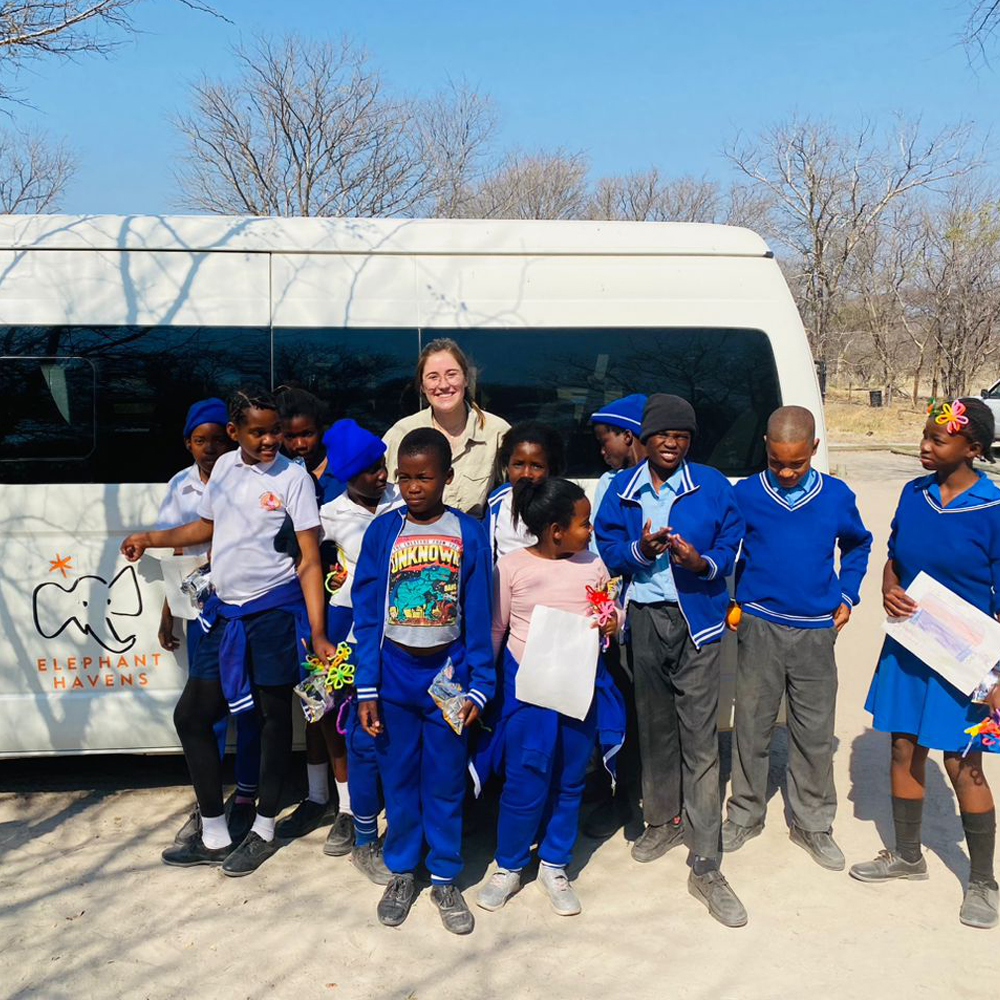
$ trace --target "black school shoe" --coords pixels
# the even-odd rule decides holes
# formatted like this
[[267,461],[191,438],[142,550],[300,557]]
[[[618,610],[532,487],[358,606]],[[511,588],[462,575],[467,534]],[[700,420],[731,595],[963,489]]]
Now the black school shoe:
[[474,918],[457,886],[451,883],[433,885],[430,895],[431,900],[438,908],[444,928],[452,933],[459,935],[469,934],[474,929],[475,923]]
[[205,846],[200,829],[192,838],[164,850],[161,854],[162,861],[167,865],[177,867],[191,867],[203,865],[217,866],[223,864],[235,849],[235,844],[231,843],[223,848],[217,849],[210,849]]
[[232,877],[242,877],[252,873],[280,848],[277,839],[266,841],[255,832],[251,830],[243,841],[225,860],[221,870],[224,875]]
[[337,816],[327,836],[323,849],[324,854],[331,856],[344,856],[351,853],[354,843],[354,835],[353,816],[349,813],[340,812]]
[[232,842],[239,845],[246,837],[250,831],[256,816],[256,810],[254,803],[240,803],[233,801],[227,821],[227,826]]
[[183,825],[174,837],[174,846],[181,846],[190,842],[200,835],[202,831],[202,824],[200,810],[199,806],[196,804]]
[[329,808],[329,804],[319,804],[307,798],[299,803],[293,812],[277,824],[275,830],[276,836],[282,839],[296,839],[307,835],[315,830],[325,821]]
[[393,927],[401,925],[408,915],[416,897],[415,881],[413,875],[393,875],[385,889],[377,908],[377,918],[383,925]]

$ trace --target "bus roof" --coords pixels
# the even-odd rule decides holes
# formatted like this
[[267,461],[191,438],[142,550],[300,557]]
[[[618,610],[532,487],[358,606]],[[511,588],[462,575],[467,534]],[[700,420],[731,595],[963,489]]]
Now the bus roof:
[[500,220],[293,218],[210,216],[0,215],[0,250],[108,250],[379,254],[719,256],[765,257],[771,253],[762,238],[748,229],[711,224],[660,222],[532,221]]

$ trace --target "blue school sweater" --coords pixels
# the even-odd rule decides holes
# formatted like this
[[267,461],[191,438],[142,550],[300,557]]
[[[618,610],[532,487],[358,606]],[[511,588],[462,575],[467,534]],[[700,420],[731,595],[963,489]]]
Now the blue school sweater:
[[[356,568],[351,591],[354,614],[354,629],[358,655],[355,683],[359,701],[374,700],[380,696],[382,677],[382,652],[387,599],[390,555],[394,544],[405,524],[408,509],[404,506],[376,516],[365,532]],[[494,693],[496,681],[492,639],[492,561],[490,547],[482,523],[469,515],[449,507],[460,523],[463,547],[459,587],[459,602],[461,607],[462,634],[459,640],[463,645],[470,676],[467,696],[482,709]]]
[[[675,564],[671,569],[678,596],[678,604],[688,626],[692,642],[697,648],[720,639],[725,629],[728,594],[725,578],[732,572],[743,531],[743,522],[728,480],[714,468],[684,461],[682,465],[681,489],[671,510],[671,527],[695,548],[708,564],[708,573],[699,576]],[[605,494],[595,519],[595,534],[600,555],[611,575],[623,577],[627,587],[636,572],[651,566],[653,561],[644,556],[639,547],[644,521],[638,490],[640,474],[647,465],[645,461],[636,466],[617,473]]]
[[[793,503],[770,482],[766,470],[735,485],[736,498],[746,525],[741,556],[736,569],[736,598],[745,612],[777,624],[802,628],[824,628],[833,625],[833,613],[842,602],[852,608],[860,602],[859,589],[867,567],[872,540],[859,515],[854,494],[842,481],[820,473],[811,487]],[[838,578],[834,558],[837,547],[840,551],[840,573]]]

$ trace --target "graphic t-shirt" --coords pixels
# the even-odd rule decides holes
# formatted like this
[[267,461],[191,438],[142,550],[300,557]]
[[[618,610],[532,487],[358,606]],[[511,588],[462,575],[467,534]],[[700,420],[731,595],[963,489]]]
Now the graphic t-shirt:
[[463,548],[460,523],[455,515],[448,511],[434,524],[422,525],[406,520],[390,554],[388,592],[384,635],[404,646],[424,648],[450,643],[459,637],[461,630],[461,612],[459,604],[461,561]]

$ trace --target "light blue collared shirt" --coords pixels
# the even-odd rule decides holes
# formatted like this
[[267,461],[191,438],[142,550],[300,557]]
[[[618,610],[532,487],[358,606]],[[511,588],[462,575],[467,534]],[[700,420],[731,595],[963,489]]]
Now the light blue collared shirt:
[[794,487],[788,489],[781,487],[777,478],[769,468],[766,472],[769,483],[779,493],[789,506],[793,507],[811,491],[815,485],[819,475],[815,469],[811,467],[808,472]]
[[[680,465],[656,494],[652,484],[648,464],[645,464],[637,479],[634,494],[640,501],[643,523],[649,520],[653,532],[670,525],[670,516],[673,505],[682,488],[684,466]],[[670,551],[665,551],[650,566],[636,572],[633,577],[629,594],[630,599],[640,603],[651,603],[663,601],[677,602],[678,597],[671,564]]]

